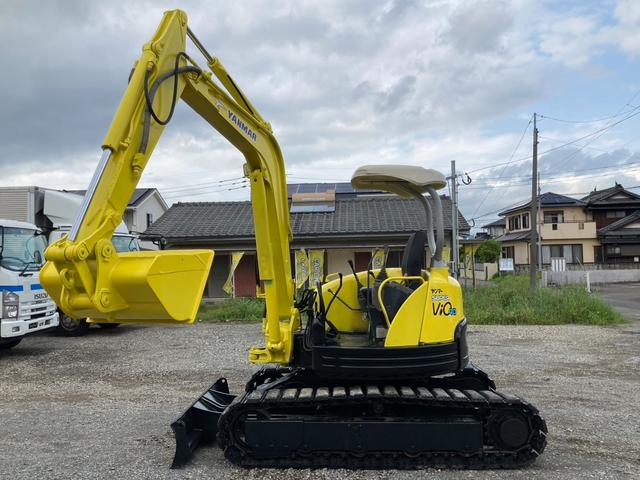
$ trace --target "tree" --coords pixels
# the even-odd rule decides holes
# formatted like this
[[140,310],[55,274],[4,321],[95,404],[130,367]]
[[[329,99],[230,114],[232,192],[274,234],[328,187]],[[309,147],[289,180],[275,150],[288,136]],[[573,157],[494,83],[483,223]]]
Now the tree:
[[501,250],[501,246],[499,242],[493,239],[488,239],[480,245],[475,253],[475,261],[482,263],[495,263],[500,258]]

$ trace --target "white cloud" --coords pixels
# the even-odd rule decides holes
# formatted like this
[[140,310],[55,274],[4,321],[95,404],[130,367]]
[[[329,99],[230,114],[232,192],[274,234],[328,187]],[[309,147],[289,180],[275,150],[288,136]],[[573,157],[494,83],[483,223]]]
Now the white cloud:
[[[560,89],[554,75],[561,68],[588,68],[603,50],[612,45],[631,55],[638,52],[638,2],[620,2],[611,21],[602,12],[564,11],[549,3],[527,0],[509,2],[485,0],[448,2],[412,1],[285,1],[226,3],[191,0],[181,4],[190,16],[190,26],[212,53],[218,56],[266,119],[271,122],[286,158],[287,171],[299,177],[346,179],[362,163],[414,163],[447,170],[452,157],[468,170],[508,158],[524,126],[521,117],[537,103]],[[100,3],[16,2],[0,20],[0,44],[7,69],[0,78],[0,176],[4,184],[40,184],[44,186],[82,188],[89,182],[97,157],[97,151],[125,85],[129,69],[168,6],[157,2],[119,2]],[[233,199],[247,196],[244,190],[221,192],[217,180],[241,176],[242,157],[182,104],[150,162],[141,182],[178,192],[177,188],[211,181],[210,195],[176,196],[184,200]],[[491,128],[496,122],[514,121],[513,134],[498,133]]]

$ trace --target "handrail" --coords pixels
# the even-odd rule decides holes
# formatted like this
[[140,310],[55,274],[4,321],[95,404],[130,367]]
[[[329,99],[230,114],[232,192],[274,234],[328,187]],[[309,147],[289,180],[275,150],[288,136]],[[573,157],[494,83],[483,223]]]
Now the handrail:
[[382,291],[385,285],[391,281],[393,281],[420,280],[423,284],[427,281],[421,276],[397,276],[395,277],[389,277],[381,282],[380,286],[379,284],[377,295],[379,304],[388,327],[390,327],[390,320],[387,312],[382,300]]

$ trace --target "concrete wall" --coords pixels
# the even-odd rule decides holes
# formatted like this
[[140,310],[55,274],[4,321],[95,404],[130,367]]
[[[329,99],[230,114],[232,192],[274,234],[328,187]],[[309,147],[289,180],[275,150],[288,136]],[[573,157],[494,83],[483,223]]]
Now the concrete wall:
[[543,272],[543,285],[545,276],[547,284],[563,285],[570,284],[586,284],[586,273],[589,272],[589,280],[592,285],[597,284],[619,283],[630,282],[640,282],[640,269],[627,269],[625,270],[594,270],[580,271],[580,270],[560,272],[553,272],[549,271]]
[[[475,263],[475,272],[472,272],[470,268],[465,268],[461,267],[460,272],[460,277],[464,278],[471,279],[475,276],[476,280],[490,280],[498,271],[498,263]],[[465,265],[470,267],[470,264]]]

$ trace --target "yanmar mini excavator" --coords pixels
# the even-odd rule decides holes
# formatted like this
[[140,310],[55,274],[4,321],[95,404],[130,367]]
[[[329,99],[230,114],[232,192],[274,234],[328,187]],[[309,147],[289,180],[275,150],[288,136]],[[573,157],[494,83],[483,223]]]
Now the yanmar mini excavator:
[[[48,247],[40,281],[66,314],[95,322],[134,323],[194,323],[214,254],[211,250],[175,250],[117,253],[110,240],[152,151],[181,98],[245,156],[244,174],[250,179],[259,274],[265,293],[264,346],[250,348],[249,361],[263,366],[248,380],[244,394],[231,395],[225,378],[218,379],[173,425],[177,447],[173,467],[183,466],[199,444],[216,441],[230,462],[247,467],[416,468],[426,466],[466,468],[512,468],[527,465],[545,450],[547,426],[535,407],[513,395],[497,391],[491,378],[469,361],[463,301],[459,284],[449,276],[443,257],[443,211],[437,191],[447,185],[442,173],[413,166],[368,166],[359,168],[352,177],[353,186],[384,190],[420,202],[428,227],[409,236],[400,267],[353,272],[296,292],[292,278],[289,244],[291,237],[284,159],[271,129],[219,61],[208,53],[188,27],[184,11],[168,11],[131,72],[128,85],[102,146],[103,152],[71,233]],[[210,71],[203,69],[185,52],[187,36],[202,54]],[[424,269],[425,243],[431,253],[429,269]]]

